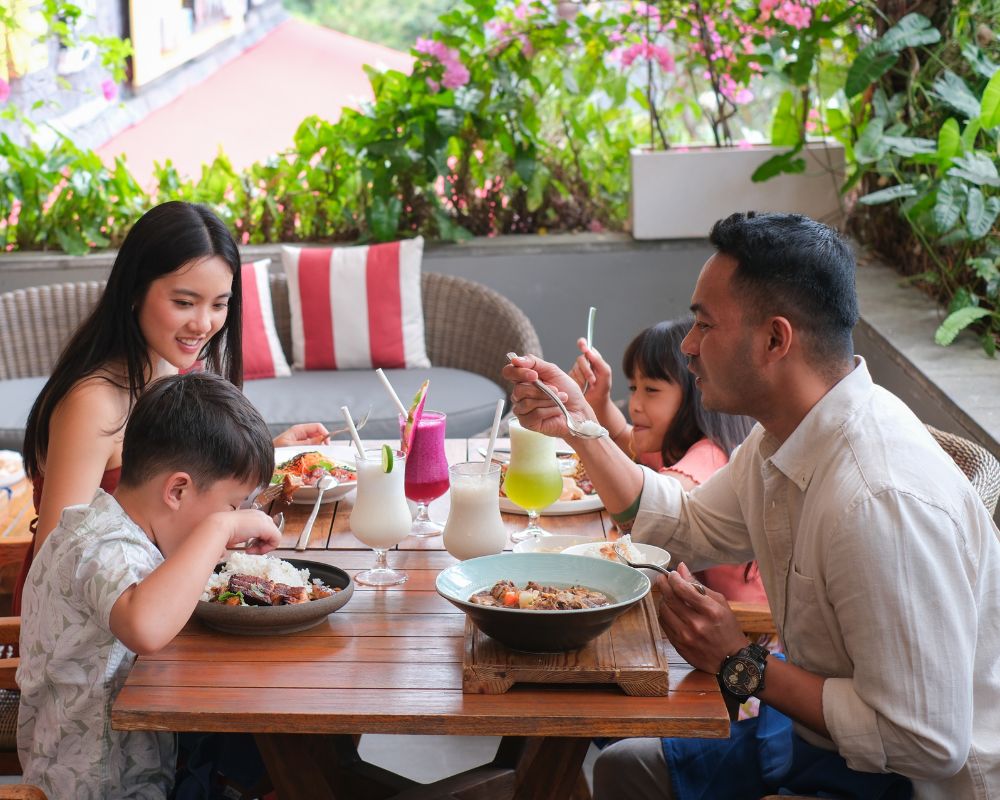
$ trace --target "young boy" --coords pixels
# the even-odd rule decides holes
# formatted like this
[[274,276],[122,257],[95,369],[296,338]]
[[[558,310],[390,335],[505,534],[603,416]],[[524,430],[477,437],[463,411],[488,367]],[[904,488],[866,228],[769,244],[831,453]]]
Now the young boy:
[[247,552],[267,552],[281,540],[273,521],[261,511],[235,510],[253,490],[271,480],[274,448],[265,422],[235,386],[207,372],[165,377],[151,385],[134,407],[125,432],[120,486],[113,497],[99,490],[89,505],[68,507],[31,566],[24,592],[18,680],[21,691],[17,738],[25,782],[39,786],[52,798],[167,798],[175,778],[176,748],[173,733],[112,731],[110,724],[111,707],[137,655],[157,652],[178,633],[190,617],[214,567],[226,549],[254,539]]

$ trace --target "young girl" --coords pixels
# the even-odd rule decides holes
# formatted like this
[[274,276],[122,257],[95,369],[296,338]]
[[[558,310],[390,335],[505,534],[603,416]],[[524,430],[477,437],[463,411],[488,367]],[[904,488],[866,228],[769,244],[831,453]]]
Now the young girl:
[[[587,348],[584,338],[577,342],[582,352],[569,374],[582,386],[589,384],[585,396],[616,444],[637,462],[674,477],[688,490],[702,483],[727,462],[734,449],[742,442],[754,424],[749,418],[708,411],[702,405],[699,391],[679,345],[695,321],[687,315],[679,319],[661,322],[642,331],[628,346],[623,357],[623,371],[630,382],[629,422],[611,399],[612,371],[596,350]],[[720,565],[696,574],[705,586],[723,593],[729,600],[766,602],[766,596],[755,562],[741,565]]]
[[[67,506],[90,503],[99,487],[110,493],[117,487],[121,465],[123,430],[136,400],[154,379],[188,369],[203,360],[205,369],[221,374],[238,387],[242,385],[240,256],[234,240],[220,219],[205,206],[174,201],[153,208],[139,219],[123,241],[99,303],[70,339],[28,416],[23,451],[26,471],[33,481],[36,520],[34,549],[28,552],[14,591],[14,613],[19,614],[21,591],[31,560]],[[275,439],[275,445],[316,444],[326,440],[327,430],[319,422],[294,426]]]

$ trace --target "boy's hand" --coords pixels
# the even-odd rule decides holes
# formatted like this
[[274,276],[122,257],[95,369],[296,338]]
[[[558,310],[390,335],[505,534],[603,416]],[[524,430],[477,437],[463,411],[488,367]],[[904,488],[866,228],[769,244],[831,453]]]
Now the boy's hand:
[[587,402],[595,409],[600,409],[609,401],[612,385],[612,369],[596,349],[587,347],[586,338],[581,338],[576,342],[582,354],[577,358],[569,374],[581,388],[588,383],[588,388],[585,395]]
[[282,433],[275,437],[273,441],[275,446],[320,445],[329,443],[329,433],[327,429],[322,423],[316,422],[312,423],[301,423],[292,426]]
[[274,549],[280,544],[281,536],[272,518],[262,511],[258,510],[245,509],[226,513],[230,533],[226,545],[226,549],[233,549],[238,545],[246,543],[245,552],[252,554],[262,554]]

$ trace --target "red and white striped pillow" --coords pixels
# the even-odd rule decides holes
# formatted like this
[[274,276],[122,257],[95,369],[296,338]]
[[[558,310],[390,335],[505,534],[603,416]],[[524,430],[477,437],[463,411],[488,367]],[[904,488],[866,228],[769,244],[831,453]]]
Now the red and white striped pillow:
[[430,367],[426,351],[420,280],[423,240],[419,237],[411,240],[357,247],[320,248],[282,247],[282,257],[288,282],[294,365],[297,369],[314,370],[328,369]]
[[242,296],[242,347],[244,380],[290,376],[291,371],[284,355],[275,326],[268,271],[270,259],[243,264],[241,270]]

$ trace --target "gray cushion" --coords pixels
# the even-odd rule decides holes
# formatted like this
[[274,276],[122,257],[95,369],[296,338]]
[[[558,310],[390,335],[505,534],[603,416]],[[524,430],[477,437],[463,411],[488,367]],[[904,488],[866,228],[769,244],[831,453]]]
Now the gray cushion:
[[0,380],[0,449],[21,451],[23,444],[25,425],[31,407],[48,379],[44,377]]
[[[367,439],[396,439],[399,435],[397,412],[373,370],[341,370],[295,372],[292,377],[246,381],[243,391],[266,420],[273,434],[277,434],[296,422],[320,421],[331,429],[344,426],[339,407],[347,405],[356,420],[361,418],[371,406],[372,413],[362,435]],[[448,414],[446,436],[458,438],[474,436],[488,430],[492,422],[497,402],[504,394],[498,385],[480,375],[452,368],[434,367],[427,369],[386,370],[386,375],[407,407],[423,380],[430,379],[426,407]]]
[[[347,404],[355,418],[360,419],[371,405],[373,410],[363,435],[368,438],[395,439],[399,433],[396,411],[374,372],[369,370],[295,372],[291,377],[246,381],[243,391],[266,420],[272,433],[276,435],[295,423],[318,421],[332,428],[343,426],[339,407]],[[430,379],[427,407],[447,413],[447,435],[456,438],[474,436],[488,430],[492,422],[497,399],[504,396],[499,386],[480,375],[452,368],[434,367],[427,369],[387,370],[386,374],[406,406],[424,379]],[[0,449],[22,450],[25,423],[31,407],[47,379],[39,378],[0,380]]]

